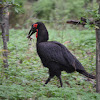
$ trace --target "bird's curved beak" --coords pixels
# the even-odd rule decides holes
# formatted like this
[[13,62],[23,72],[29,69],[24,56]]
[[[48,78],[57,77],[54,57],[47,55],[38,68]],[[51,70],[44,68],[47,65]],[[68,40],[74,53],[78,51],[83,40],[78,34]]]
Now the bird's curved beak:
[[29,32],[27,38],[30,38],[32,34],[34,34],[36,32],[36,28],[34,27],[32,27]]

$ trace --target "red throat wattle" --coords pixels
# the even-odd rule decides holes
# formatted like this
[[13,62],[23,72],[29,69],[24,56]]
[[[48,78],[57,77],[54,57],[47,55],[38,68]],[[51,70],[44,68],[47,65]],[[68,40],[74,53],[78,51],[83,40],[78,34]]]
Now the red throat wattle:
[[[38,24],[34,24],[33,27],[37,28]],[[36,34],[36,39],[38,36],[38,29],[36,29],[37,33]]]
[[38,36],[38,29],[36,29],[37,33],[36,34],[36,39]]

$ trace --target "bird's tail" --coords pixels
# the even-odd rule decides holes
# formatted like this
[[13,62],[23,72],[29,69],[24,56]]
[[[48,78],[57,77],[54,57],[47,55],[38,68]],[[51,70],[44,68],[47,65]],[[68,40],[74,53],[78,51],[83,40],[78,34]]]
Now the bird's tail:
[[93,75],[92,75],[84,70],[80,70],[82,71],[77,71],[80,73],[84,75],[89,78],[94,79],[95,79],[97,78]]

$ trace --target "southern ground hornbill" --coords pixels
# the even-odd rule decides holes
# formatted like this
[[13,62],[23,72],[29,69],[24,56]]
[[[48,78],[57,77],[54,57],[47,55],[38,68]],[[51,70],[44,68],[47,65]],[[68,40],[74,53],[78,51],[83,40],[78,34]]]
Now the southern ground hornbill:
[[74,55],[72,55],[70,51],[63,45],[61,43],[54,41],[48,41],[49,37],[48,36],[48,32],[45,26],[42,22],[38,22],[34,24],[33,24],[29,33],[27,37],[28,38],[30,38],[33,33],[38,32],[36,33],[37,41],[36,45],[37,51],[37,52],[44,66],[48,68],[49,70],[49,77],[46,81],[45,84],[47,84],[50,80],[52,78],[56,75],[58,78],[60,82],[61,87],[62,87],[61,72],[62,71],[66,71],[67,73],[71,73],[75,71],[76,71],[84,75],[89,78],[94,79],[95,79],[95,76],[92,75],[87,72],[86,71],[82,65],[77,59]]

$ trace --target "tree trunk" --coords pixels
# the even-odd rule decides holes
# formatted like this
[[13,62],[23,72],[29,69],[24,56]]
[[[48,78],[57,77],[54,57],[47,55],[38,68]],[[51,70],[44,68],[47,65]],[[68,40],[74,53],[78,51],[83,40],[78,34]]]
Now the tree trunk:
[[5,30],[5,25],[3,24],[1,25],[2,33],[3,45],[3,57],[4,67],[7,68],[8,66],[8,62],[7,58],[8,56],[7,43],[6,35]]
[[9,17],[8,6],[6,9],[5,7],[4,14],[5,12],[4,17],[5,28],[6,38],[8,42],[9,40]]
[[[7,68],[8,66],[8,61],[7,58],[8,54],[7,50],[8,52],[7,47],[7,41],[6,37],[5,24],[6,26],[5,19],[4,15],[5,17],[4,13],[5,15],[4,10],[2,6],[0,6],[0,21],[2,33],[3,45],[3,57],[4,67]],[[0,0],[1,3],[3,1],[1,0]]]
[[[100,93],[100,20],[100,18],[96,23],[99,28],[99,29],[96,29],[96,92]],[[98,12],[100,15],[100,4],[99,2],[99,7]]]

